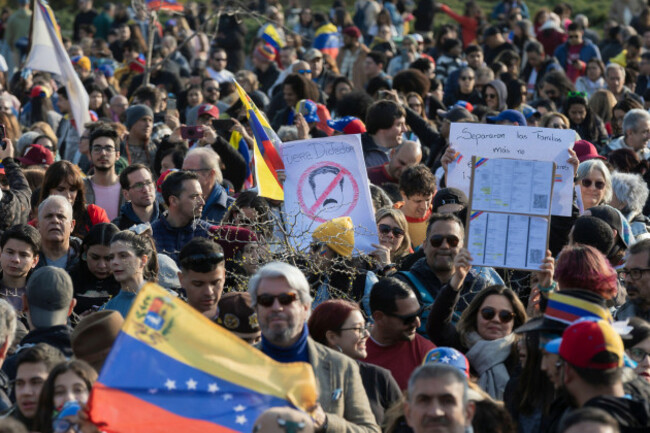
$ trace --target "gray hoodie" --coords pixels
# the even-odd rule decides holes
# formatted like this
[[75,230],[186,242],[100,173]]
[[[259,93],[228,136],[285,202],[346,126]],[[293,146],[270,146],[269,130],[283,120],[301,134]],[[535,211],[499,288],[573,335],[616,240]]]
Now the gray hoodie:
[[508,108],[506,103],[508,94],[507,88],[504,82],[498,79],[496,79],[489,82],[486,86],[491,86],[497,93],[499,101],[498,110],[499,112],[503,111]]

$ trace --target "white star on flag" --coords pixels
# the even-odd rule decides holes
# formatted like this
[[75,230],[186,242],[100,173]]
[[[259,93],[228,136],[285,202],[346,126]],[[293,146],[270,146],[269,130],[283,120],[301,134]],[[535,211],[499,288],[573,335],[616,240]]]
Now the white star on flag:
[[236,423],[242,425],[246,423],[247,421],[246,416],[242,415],[240,415],[236,417]]
[[223,398],[226,401],[231,400],[233,399],[233,395],[231,394],[225,394],[224,393]]
[[458,354],[454,353],[451,355],[451,358],[455,360],[458,359]]
[[165,381],[165,386],[168,390],[172,390],[176,389],[176,385],[175,381],[172,380],[168,378],[166,382]]
[[197,382],[193,379],[191,377],[186,383],[188,390],[196,390],[197,386]]
[[441,360],[443,363],[448,364],[450,362],[451,358],[447,356],[444,356]]
[[242,405],[239,405],[234,407],[235,412],[242,412],[247,408]]
[[219,388],[217,384],[216,383],[212,383],[208,385],[208,392],[213,393],[215,393],[219,391]]

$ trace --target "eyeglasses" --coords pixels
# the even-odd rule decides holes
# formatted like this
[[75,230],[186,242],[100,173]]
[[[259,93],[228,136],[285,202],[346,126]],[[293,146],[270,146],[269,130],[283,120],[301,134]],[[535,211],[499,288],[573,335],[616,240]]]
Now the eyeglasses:
[[631,358],[635,361],[639,363],[643,361],[645,358],[650,356],[650,352],[647,352],[641,348],[635,347],[628,350]]
[[52,425],[54,433],[65,433],[72,429],[76,433],[81,431],[79,425],[68,420],[64,419],[56,419],[58,420],[53,420]]
[[359,337],[360,337],[364,336],[366,332],[369,332],[370,324],[365,324],[365,325],[358,327],[345,328],[341,328],[340,331],[352,330],[356,332]]
[[486,93],[485,96],[486,99],[496,99],[497,97],[497,95],[492,93]]
[[475,79],[473,76],[460,76],[459,79],[463,81],[471,81]]
[[580,91],[572,91],[568,92],[568,98],[580,97],[585,99],[589,98],[588,97],[587,93]]
[[[498,315],[499,321],[502,323],[508,323],[512,321],[515,317],[515,313],[510,311],[504,310],[499,310]],[[492,320],[496,315],[497,317],[497,312],[494,308],[490,307],[486,307],[480,310],[481,317],[486,320]]]
[[460,240],[457,236],[453,235],[433,235],[430,239],[430,243],[433,247],[437,248],[441,246],[446,239],[447,244],[452,248],[456,247],[459,244]]
[[109,153],[115,152],[116,148],[112,146],[92,146],[92,152],[99,154],[104,152]]
[[650,271],[650,268],[640,268],[626,269],[624,268],[618,271],[618,273],[619,277],[624,280],[625,279],[629,276],[631,280],[636,281],[642,278],[644,272]]
[[300,74],[311,74],[312,72],[312,70],[310,69],[299,69],[297,72]]
[[147,180],[149,181],[142,182],[138,182],[134,184],[129,187],[129,190],[134,189],[142,190],[149,187],[153,186],[153,184],[154,184],[152,180]]
[[283,306],[287,306],[293,303],[298,299],[298,294],[291,292],[293,293],[285,293],[278,295],[262,294],[257,296],[257,303],[264,307],[271,307],[274,303],[276,299]]
[[405,231],[402,229],[398,227],[391,227],[390,225],[384,224],[378,224],[378,229],[381,234],[386,235],[392,232],[393,236],[396,237],[401,237],[405,235]]
[[388,316],[393,317],[400,319],[403,323],[403,324],[408,326],[409,325],[413,324],[421,314],[423,310],[423,308],[419,308],[417,311],[411,314],[405,315],[390,314],[386,313]]
[[592,187],[591,186],[593,182],[595,188],[598,190],[603,190],[605,187],[605,182],[601,181],[593,181],[590,179],[585,178],[581,180],[581,184],[586,188]]

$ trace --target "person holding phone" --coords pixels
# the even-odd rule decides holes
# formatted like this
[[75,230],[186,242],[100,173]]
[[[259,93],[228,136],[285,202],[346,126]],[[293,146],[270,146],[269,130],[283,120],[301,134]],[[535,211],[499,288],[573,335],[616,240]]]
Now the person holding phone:
[[14,225],[27,223],[29,216],[31,192],[29,185],[17,161],[13,159],[14,153],[14,148],[11,140],[5,137],[5,129],[4,125],[0,125],[0,133],[1,137],[0,156],[10,188],[0,190],[0,230],[5,230]]

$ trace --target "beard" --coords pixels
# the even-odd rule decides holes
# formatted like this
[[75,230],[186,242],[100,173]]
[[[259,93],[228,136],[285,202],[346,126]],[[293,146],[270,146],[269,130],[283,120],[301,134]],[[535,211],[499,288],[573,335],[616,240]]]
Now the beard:
[[442,255],[438,253],[434,257],[434,264],[432,267],[434,271],[440,271],[445,272],[453,270],[453,261],[454,259],[452,255]]

